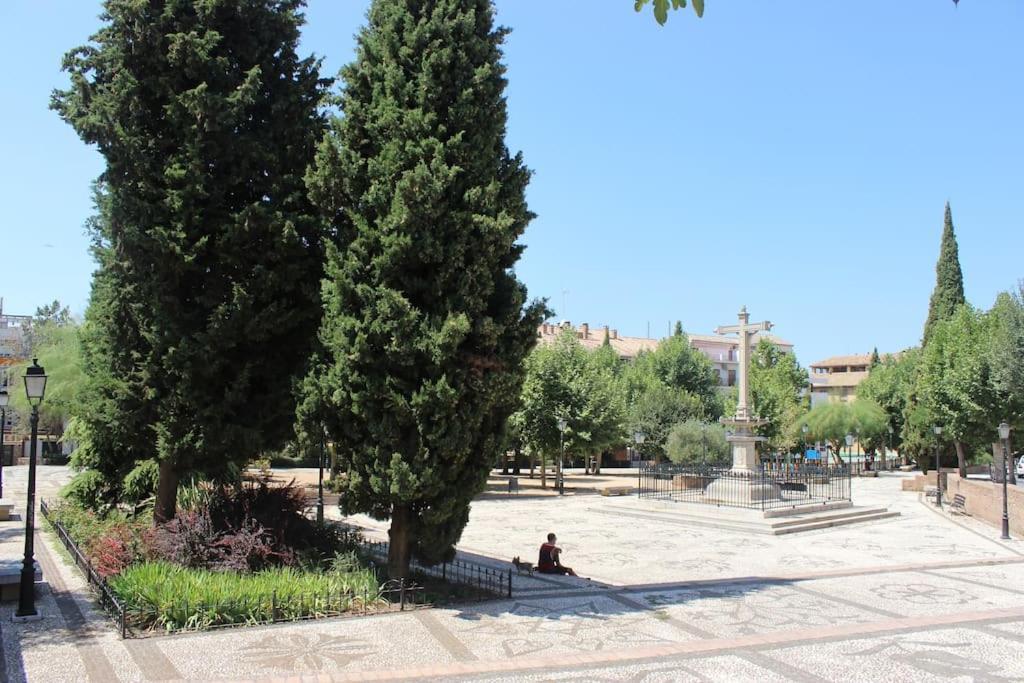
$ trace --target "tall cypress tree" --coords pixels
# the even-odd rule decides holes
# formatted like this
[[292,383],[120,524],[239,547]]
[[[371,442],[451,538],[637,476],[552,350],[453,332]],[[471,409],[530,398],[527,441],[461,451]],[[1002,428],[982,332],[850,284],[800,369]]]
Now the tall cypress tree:
[[374,0],[368,12],[368,25],[359,33],[356,60],[343,69],[342,117],[318,153],[318,164],[310,179],[311,195],[331,219],[338,243],[328,248],[321,341],[329,357],[318,380],[328,408],[323,413],[345,476],[341,501],[344,510],[391,520],[389,570],[393,577],[405,576],[412,556],[433,563],[449,557],[468,519],[470,500],[485,487],[487,473],[501,451],[506,420],[517,406],[527,356],[546,308],[540,303],[526,304],[526,290],[512,271],[524,248],[516,243],[532,217],[524,200],[529,174],[520,155],[511,156],[506,146],[505,70],[500,61],[504,30],[494,28],[492,0]]
[[[319,322],[322,225],[307,197],[303,178],[326,126],[320,107],[326,84],[318,75],[319,61],[297,56],[302,0],[106,0],[102,27],[89,44],[66,55],[63,66],[71,75],[71,88],[54,93],[52,105],[88,144],[95,144],[107,163],[99,182],[100,208],[94,231],[99,266],[89,312],[86,367],[99,394],[82,416],[93,451],[82,458],[108,477],[127,468],[125,461],[149,457],[159,460],[156,520],[173,517],[179,476],[195,469],[218,473],[253,456],[258,448],[276,446],[290,433],[294,412],[289,377],[302,372]],[[106,481],[115,494],[119,482]]]
[[928,316],[924,330],[922,345],[927,345],[934,327],[937,322],[951,318],[958,307],[965,303],[963,278],[958,256],[958,249],[949,202],[945,206],[944,225],[939,256],[936,266],[936,285],[931,296]]

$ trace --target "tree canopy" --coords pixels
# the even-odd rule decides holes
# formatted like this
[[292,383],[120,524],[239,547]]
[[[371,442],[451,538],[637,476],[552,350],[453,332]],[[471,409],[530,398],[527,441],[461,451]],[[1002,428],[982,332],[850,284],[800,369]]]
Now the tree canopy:
[[484,488],[489,470],[505,446],[506,421],[517,406],[524,377],[523,362],[536,340],[536,328],[547,311],[541,303],[528,304],[526,290],[513,271],[524,247],[517,242],[532,218],[524,194],[530,175],[521,157],[506,149],[505,71],[501,48],[506,31],[493,27],[493,5],[487,0],[373,0],[357,40],[355,59],[343,68],[342,113],[321,145],[308,179],[311,196],[329,222],[333,239],[328,249],[320,341],[326,356],[316,379],[325,408],[322,412],[343,471],[341,505],[347,513],[362,512],[391,521],[389,571],[393,577],[406,576],[413,555],[430,564],[450,557],[468,518],[471,499]]
[[948,201],[945,206],[944,223],[938,260],[936,264],[936,283],[930,299],[928,316],[925,324],[922,345],[927,346],[935,326],[938,322],[952,317],[959,306],[965,304],[963,278],[958,256],[958,247],[952,219],[950,206]]
[[674,426],[667,439],[667,456],[673,463],[686,464],[708,463],[714,464],[727,462],[730,451],[724,427],[717,423],[708,424],[697,420],[688,420]]
[[67,53],[62,66],[71,76],[70,88],[53,94],[52,107],[104,157],[105,168],[97,185],[97,215],[91,224],[98,267],[86,321],[83,367],[91,382],[82,411],[84,452],[78,462],[100,473],[110,499],[118,497],[126,467],[155,456],[161,464],[156,520],[173,517],[178,479],[192,469],[222,470],[284,440],[290,434],[295,407],[289,382],[305,365],[319,319],[319,281],[322,270],[321,223],[308,201],[303,178],[325,126],[321,106],[325,88],[317,60],[298,56],[302,0],[183,0],[172,4],[106,0],[102,27],[87,45]]

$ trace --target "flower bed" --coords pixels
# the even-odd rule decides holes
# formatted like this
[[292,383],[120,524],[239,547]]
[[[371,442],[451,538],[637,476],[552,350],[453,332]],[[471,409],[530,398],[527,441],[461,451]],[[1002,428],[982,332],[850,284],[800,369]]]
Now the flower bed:
[[373,568],[356,553],[362,539],[357,534],[334,525],[321,525],[304,516],[305,498],[295,487],[272,487],[262,483],[241,488],[205,487],[180,498],[178,516],[167,524],[153,526],[151,518],[133,518],[116,509],[99,514],[65,501],[53,506],[42,504],[42,513],[99,593],[103,606],[115,615],[123,636],[131,632],[195,630],[401,609],[423,603],[422,592],[401,582],[381,585]]

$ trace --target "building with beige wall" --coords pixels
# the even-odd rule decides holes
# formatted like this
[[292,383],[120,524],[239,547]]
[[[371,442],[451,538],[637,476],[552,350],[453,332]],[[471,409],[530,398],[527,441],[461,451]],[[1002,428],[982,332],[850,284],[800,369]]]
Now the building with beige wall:
[[811,388],[811,400],[812,406],[825,401],[832,400],[848,402],[856,398],[856,387],[868,376],[871,362],[871,354],[856,354],[854,355],[835,356],[811,364],[809,376]]
[[[616,329],[607,326],[593,327],[584,322],[574,327],[568,320],[560,323],[544,323],[538,329],[539,344],[552,344],[565,329],[572,330],[583,347],[592,350],[602,346],[606,335],[612,348],[622,359],[633,360],[640,352],[656,350],[661,340],[652,338],[621,336]],[[719,387],[730,387],[736,384],[737,379],[739,339],[733,336],[706,334],[687,334],[690,345],[709,359],[719,376]],[[752,349],[763,338],[767,339],[783,351],[793,353],[793,344],[774,335],[759,333],[750,338]]]

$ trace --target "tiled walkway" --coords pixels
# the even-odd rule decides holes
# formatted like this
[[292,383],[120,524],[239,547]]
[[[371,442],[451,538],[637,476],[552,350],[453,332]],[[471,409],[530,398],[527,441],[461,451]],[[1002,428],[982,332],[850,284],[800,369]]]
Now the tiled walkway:
[[[39,545],[43,568],[52,589],[39,600],[46,619],[30,624],[12,624],[10,604],[0,609],[4,665],[9,681],[219,680],[551,680],[626,681],[1017,680],[1024,677],[1024,543],[998,541],[998,532],[970,521],[942,517],[912,494],[901,492],[898,477],[854,481],[857,503],[888,505],[904,514],[884,522],[776,537],[695,528],[659,520],[638,507],[636,516],[615,514],[628,500],[581,495],[565,499],[498,499],[477,502],[462,543],[477,558],[503,565],[512,554],[531,555],[543,533],[555,529],[571,563],[595,580],[517,577],[514,600],[375,617],[121,641],[95,610],[76,570],[63,564],[51,540]],[[44,468],[40,487],[51,495],[66,474]],[[374,534],[380,526],[363,518],[355,520]],[[5,472],[15,490],[24,473]]]

